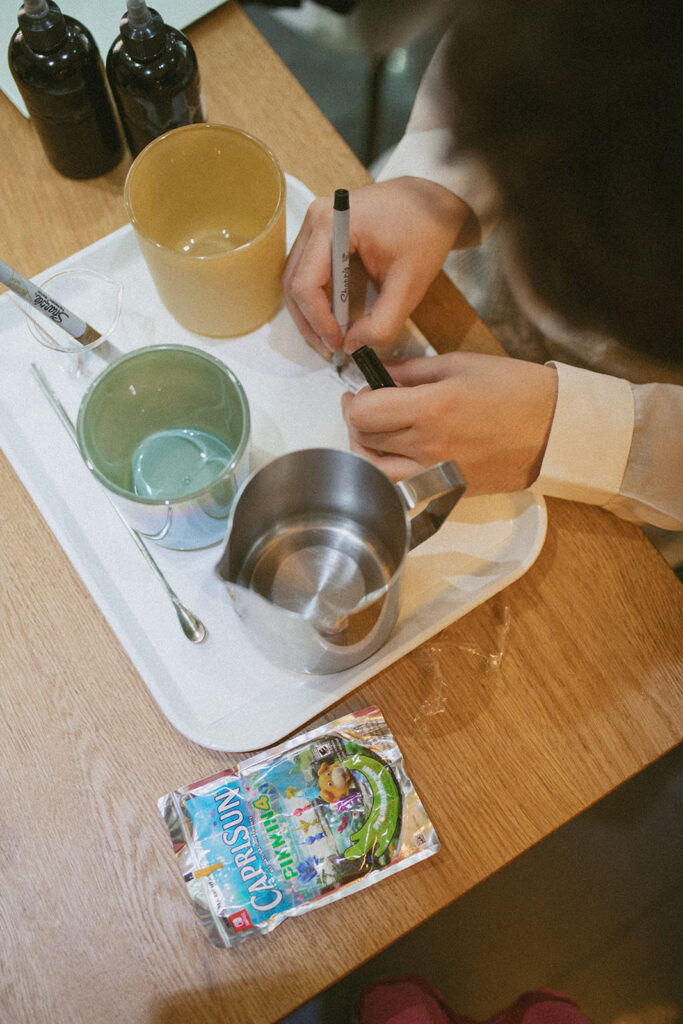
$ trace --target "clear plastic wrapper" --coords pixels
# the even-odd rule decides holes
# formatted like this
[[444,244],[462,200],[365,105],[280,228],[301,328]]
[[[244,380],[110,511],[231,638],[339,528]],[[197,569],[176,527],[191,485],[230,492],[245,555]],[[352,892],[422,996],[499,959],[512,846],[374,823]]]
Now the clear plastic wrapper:
[[403,766],[402,755],[378,708],[371,707],[296,737],[210,777],[167,794],[158,801],[191,902],[213,945],[227,948],[276,927],[287,917],[296,916],[363,888],[438,851],[439,839]]
[[[469,672],[473,669],[486,677],[496,676],[500,672],[511,623],[511,610],[506,598],[501,597],[490,600],[489,605],[493,621],[493,633],[485,644],[473,640],[466,643],[452,640],[450,627],[411,652],[411,658],[420,671],[422,699],[416,707],[413,719],[416,730],[424,739],[435,740],[458,727],[462,720],[463,708],[463,693],[456,689],[455,683],[462,664],[467,663]],[[459,717],[450,714],[454,703],[459,710]],[[450,702],[455,693],[455,700]]]

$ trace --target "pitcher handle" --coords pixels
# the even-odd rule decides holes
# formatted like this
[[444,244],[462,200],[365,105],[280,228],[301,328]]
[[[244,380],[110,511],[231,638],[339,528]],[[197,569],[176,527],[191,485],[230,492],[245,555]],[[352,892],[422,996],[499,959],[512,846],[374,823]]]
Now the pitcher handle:
[[425,507],[411,518],[409,551],[414,548],[437,532],[466,490],[467,484],[457,464],[453,461],[445,461],[422,471],[396,485],[409,511],[416,508],[426,501]]

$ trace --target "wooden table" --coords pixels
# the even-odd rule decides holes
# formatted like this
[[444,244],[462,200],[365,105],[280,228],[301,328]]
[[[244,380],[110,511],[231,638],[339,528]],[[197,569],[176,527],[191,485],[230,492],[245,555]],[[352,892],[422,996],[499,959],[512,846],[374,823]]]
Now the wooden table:
[[[1,762],[0,773],[0,946],[3,950],[0,1003],[2,1022],[93,1024],[264,1022],[278,1019],[417,925],[673,747],[681,739],[681,632],[683,588],[639,530],[597,509],[551,500],[548,536],[540,557],[524,577],[439,635],[439,664],[449,697],[442,714],[426,718],[417,712],[434,686],[423,651],[416,651],[366,684],[321,720],[374,703],[383,709],[442,842],[440,854],[361,893],[284,924],[273,933],[231,951],[217,951],[204,938],[188,904],[156,806],[157,797],[178,785],[207,775],[236,758],[196,746],[175,731],[154,702],[76,573],[2,455],[0,505],[3,551],[0,587]],[[319,194],[329,194],[341,180],[354,187],[368,175],[234,2],[192,26],[210,118],[241,125],[268,141],[286,167]],[[0,188],[3,257],[32,276],[125,223],[122,188],[128,161],[103,178],[78,183],[61,178],[47,165],[29,123],[0,95]],[[415,317],[436,347],[498,351],[496,343],[444,277],[438,280]],[[502,663],[487,673],[473,650],[496,651],[501,618],[511,618]]]

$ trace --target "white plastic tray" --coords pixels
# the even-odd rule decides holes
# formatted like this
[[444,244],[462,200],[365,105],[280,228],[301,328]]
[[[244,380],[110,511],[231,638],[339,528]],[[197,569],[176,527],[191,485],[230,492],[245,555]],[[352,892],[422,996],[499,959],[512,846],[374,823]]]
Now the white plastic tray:
[[[91,477],[30,372],[31,361],[39,363],[74,418],[83,386],[62,371],[63,356],[42,347],[30,336],[25,318],[7,294],[0,297],[0,342],[4,366],[0,379],[0,443],[36,504],[118,636],[157,703],[178,730],[200,745],[228,751],[256,750],[278,741],[397,659],[522,575],[536,559],[546,535],[546,513],[543,499],[529,492],[462,500],[439,533],[410,554],[403,581],[399,623],[383,648],[361,665],[336,675],[315,677],[288,672],[273,665],[251,644],[214,569],[221,547],[195,552],[173,552],[151,545],[154,555],[180,597],[208,625],[209,639],[199,647],[183,637],[168,598],[121,525],[96,481]],[[85,266],[124,283],[123,316],[112,340],[121,351],[157,342],[191,344],[220,356],[245,385],[252,413],[252,469],[283,452],[310,446],[348,447],[339,403],[343,388],[334,371],[303,342],[285,309],[270,324],[243,338],[217,341],[189,334],[172,319],[159,302],[130,228],[121,228],[51,270]],[[288,177],[288,237],[292,242],[312,194],[299,182]]]

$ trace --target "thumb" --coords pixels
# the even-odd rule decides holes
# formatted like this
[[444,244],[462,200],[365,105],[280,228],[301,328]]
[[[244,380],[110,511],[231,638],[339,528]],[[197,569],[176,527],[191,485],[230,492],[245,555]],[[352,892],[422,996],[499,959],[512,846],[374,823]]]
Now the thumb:
[[392,343],[422,296],[416,293],[409,273],[396,268],[389,271],[370,309],[361,317],[354,321],[347,334],[348,349],[353,349],[362,344],[384,348]]

